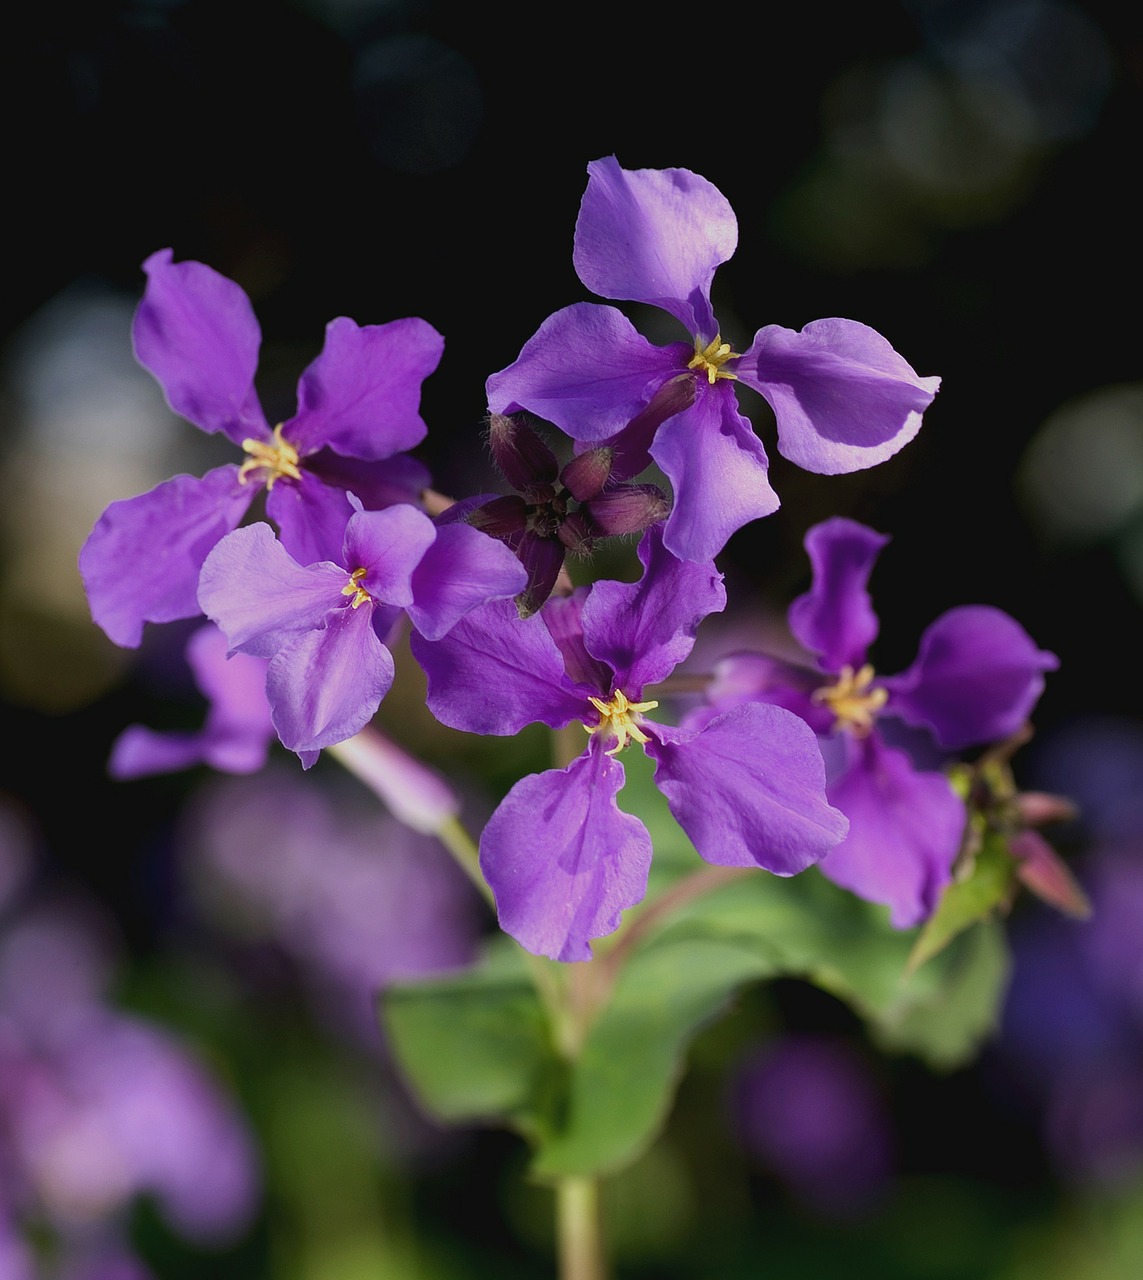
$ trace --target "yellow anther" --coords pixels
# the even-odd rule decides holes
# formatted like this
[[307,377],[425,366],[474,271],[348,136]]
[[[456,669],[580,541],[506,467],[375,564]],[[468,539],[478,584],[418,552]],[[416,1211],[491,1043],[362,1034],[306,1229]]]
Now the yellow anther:
[[714,385],[717,379],[723,378],[735,380],[737,375],[721,367],[729,361],[740,358],[739,354],[733,352],[729,344],[722,341],[719,334],[705,347],[701,344],[701,338],[695,338],[695,354],[687,367],[697,371],[705,370],[710,385]]
[[350,576],[350,581],[342,589],[341,594],[353,597],[351,601],[351,607],[355,609],[372,600],[372,596],[360,586],[360,582],[367,572],[366,567],[358,567]]
[[596,725],[583,725],[589,736],[601,732],[616,736],[616,745],[605,753],[611,757],[619,753],[627,744],[628,737],[643,745],[649,739],[639,726],[640,713],[654,709],[660,704],[656,701],[629,702],[622,691],[617,691],[608,702],[589,695],[589,700],[599,713],[600,719]]
[[875,676],[874,668],[866,663],[856,673],[851,665],[843,666],[834,685],[823,687],[813,692],[812,701],[827,705],[835,717],[834,731],[845,730],[861,738],[871,732],[876,714],[885,705],[889,692],[883,687],[869,688]]
[[249,456],[239,469],[239,480],[245,484],[249,476],[257,472],[265,472],[263,479],[268,490],[272,489],[276,480],[283,476],[296,480],[301,479],[298,454],[295,448],[282,438],[282,423],[273,428],[271,443],[247,437],[242,443],[242,448]]

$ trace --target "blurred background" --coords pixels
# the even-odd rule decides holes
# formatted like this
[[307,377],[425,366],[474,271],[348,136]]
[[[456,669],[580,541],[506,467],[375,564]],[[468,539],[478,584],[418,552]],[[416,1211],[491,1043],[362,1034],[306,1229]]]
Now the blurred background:
[[[195,727],[205,707],[182,658],[192,626],[151,627],[140,651],[117,650],[91,622],[74,563],[102,508],[182,470],[201,475],[220,446],[174,416],[130,349],[143,259],[160,247],[209,264],[248,290],[264,331],[258,386],[272,423],[292,413],[296,380],[335,314],[366,324],[420,314],[446,335],[445,358],[424,389],[425,459],[440,490],[457,496],[496,487],[481,434],[486,375],[507,365],[549,312],[588,296],[571,267],[572,232],[588,161],[614,152],[626,168],[686,166],[714,181],[738,212],[739,251],[717,276],[715,303],[727,338],[837,315],[869,323],[942,388],[916,441],[874,471],[830,479],[800,472],[777,456],[767,408],[750,402],[782,510],[735,536],[720,561],[743,612],[779,615],[807,580],[801,538],[814,521],[844,513],[893,536],[876,569],[880,668],[900,671],[932,618],[962,602],[999,605],[1060,657],[1015,770],[1022,785],[1069,794],[1082,816],[1052,835],[1096,903],[1092,922],[1078,925],[1022,899],[1012,914],[1013,980],[1001,1027],[976,1064],[945,1074],[875,1053],[843,1006],[797,982],[750,993],[697,1043],[669,1133],[609,1190],[608,1216],[623,1277],[864,1276],[897,1280],[1134,1279],[1143,1273],[1143,369],[1133,290],[1140,281],[1138,162],[1143,109],[1143,22],[1131,6],[1058,0],[948,0],[696,11],[426,0],[107,0],[16,9],[0,53],[7,133],[7,261],[0,368],[0,690],[7,748],[0,799],[0,1278],[33,1276],[28,1250],[51,1237],[58,1276],[354,1280],[549,1275],[547,1193],[522,1181],[523,1145],[499,1131],[440,1132],[410,1101],[370,1018],[370,992],[387,979],[464,964],[489,921],[435,843],[410,833],[324,759],[299,787],[297,760],[276,748],[266,771],[240,779],[202,770],[112,783],[106,758],[126,726]],[[472,742],[429,721],[409,664],[379,723],[455,781],[478,824],[536,744]]]

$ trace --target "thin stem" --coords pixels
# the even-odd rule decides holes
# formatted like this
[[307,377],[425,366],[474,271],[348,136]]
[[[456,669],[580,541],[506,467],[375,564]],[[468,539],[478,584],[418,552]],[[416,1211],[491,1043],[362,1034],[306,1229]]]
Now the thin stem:
[[436,833],[439,839],[491,907],[495,907],[492,890],[484,878],[480,869],[478,847],[459,819],[454,817],[444,822]]
[[599,1198],[599,1185],[597,1179],[585,1177],[565,1177],[556,1184],[556,1203],[559,1280],[606,1280],[607,1271],[604,1253]]

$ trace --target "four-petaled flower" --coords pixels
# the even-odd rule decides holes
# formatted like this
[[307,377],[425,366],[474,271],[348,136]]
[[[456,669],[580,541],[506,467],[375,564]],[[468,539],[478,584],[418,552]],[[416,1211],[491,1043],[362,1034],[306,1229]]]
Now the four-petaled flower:
[[683,378],[694,385],[693,404],[665,421],[656,433],[649,452],[674,485],[674,507],[666,526],[665,546],[681,558],[700,561],[716,556],[733,532],[751,520],[772,513],[780,503],[769,482],[766,452],[738,407],[732,383],[740,382],[761,394],[776,414],[779,451],[806,470],[830,475],[867,468],[890,457],[915,436],[941,380],[919,376],[880,334],[860,322],[837,318],[815,320],[799,332],[771,324],[759,330],[747,350],[737,353],[722,338],[709,299],[716,268],[734,255],[738,222],[724,195],[706,179],[686,169],[624,170],[612,156],[588,164],[589,180],[576,225],[573,261],[581,282],[599,296],[647,304],[669,312],[686,328],[691,340],[658,347],[647,341],[616,307],[578,303],[554,313],[525,344],[516,362],[487,379],[488,408],[497,414],[528,410],[554,423],[580,442],[597,443],[615,435],[670,381]]
[[845,834],[846,820],[826,802],[824,765],[813,733],[801,720],[781,708],[756,704],[734,708],[692,732],[647,719],[657,702],[643,698],[644,688],[664,679],[690,651],[701,619],[726,605],[722,578],[712,564],[684,563],[666,551],[658,524],[645,533],[638,552],[645,571],[636,584],[603,580],[568,597],[553,597],[538,614],[522,620],[511,605],[494,604],[473,612],[436,645],[412,637],[413,652],[428,676],[428,706],[446,725],[482,734],[511,734],[537,720],[557,728],[580,721],[588,732],[587,749],[566,768],[527,776],[512,788],[486,826],[480,841],[481,868],[495,895],[501,927],[529,950],[565,961],[590,959],[590,940],[617,929],[622,911],[644,897],[652,849],[644,823],[617,808],[616,796],[625,778],[619,754],[630,739],[640,743],[656,763],[655,779],[676,819],[705,861],[721,865],[765,868],[779,875],[795,874],[825,856]]
[[995,607],[974,605],[950,609],[925,629],[914,664],[896,676],[879,677],[865,659],[880,627],[865,585],[887,537],[851,520],[835,517],[809,529],[805,542],[814,572],[811,589],[792,603],[787,620],[795,639],[818,658],[817,671],[758,653],[735,653],[718,663],[708,694],[709,707],[688,723],[700,724],[709,713],[758,700],[793,709],[821,735],[837,738],[843,760],[832,775],[827,795],[850,818],[849,836],[820,864],[824,874],[864,898],[889,905],[894,926],[909,927],[928,917],[947,883],[964,835],[966,808],[943,773],[918,770],[905,752],[887,744],[876,724],[885,715],[929,732],[947,752],[1006,739],[1022,727],[1043,690],[1045,673],[1058,667],[1056,656],[1039,649],[1017,621]]
[[468,611],[491,600],[510,598],[524,587],[525,571],[506,546],[461,523],[437,528],[423,512],[405,503],[376,512],[366,511],[358,507],[346,525],[339,563],[324,561],[303,566],[292,557],[263,522],[228,533],[211,552],[203,567],[199,592],[200,607],[225,633],[232,652],[269,659],[265,690],[280,741],[310,767],[322,749],[353,737],[371,720],[394,678],[394,662],[387,642],[403,611],[428,641],[439,639]]
[[149,280],[133,324],[136,357],[160,381],[172,409],[207,432],[222,432],[246,453],[244,462],[214,468],[200,478],[181,474],[136,497],[112,503],[100,517],[81,551],[79,564],[94,619],[116,644],[137,647],[145,624],[196,616],[198,574],[212,546],[241,523],[256,496],[265,489],[267,511],[289,552],[305,564],[336,557],[351,509],[346,493],[351,490],[369,510],[416,500],[429,481],[423,466],[403,453],[422,441],[427,431],[419,412],[421,383],[437,367],[443,348],[443,337],[423,319],[407,318],[364,328],[341,316],[327,325],[324,349],[300,376],[296,415],[270,429],[253,386],[262,334],[247,297],[238,285],[200,262],[173,262],[170,249],[155,252],[143,265]]

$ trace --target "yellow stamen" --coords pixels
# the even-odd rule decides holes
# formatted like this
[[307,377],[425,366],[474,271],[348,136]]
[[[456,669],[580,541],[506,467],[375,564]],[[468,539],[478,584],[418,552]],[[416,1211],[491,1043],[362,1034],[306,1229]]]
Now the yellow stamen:
[[836,684],[818,689],[812,694],[812,701],[818,704],[826,704],[835,716],[834,731],[846,730],[861,738],[871,731],[876,713],[885,705],[889,692],[883,687],[869,688],[875,676],[874,668],[866,663],[855,673],[853,666],[845,665],[839,673]]
[[243,440],[242,447],[249,456],[239,470],[239,482],[246,483],[249,476],[256,472],[265,471],[264,480],[267,490],[271,490],[278,479],[283,476],[296,480],[301,479],[298,454],[295,448],[282,438],[282,424],[278,424],[272,431],[272,443],[250,438]]
[[366,567],[358,567],[350,576],[350,581],[342,589],[341,594],[353,597],[351,601],[351,607],[355,609],[372,600],[372,596],[360,586],[361,579],[366,575],[367,571]]
[[647,736],[639,727],[640,713],[654,709],[660,704],[656,701],[629,702],[622,691],[617,691],[608,702],[589,695],[589,700],[601,715],[597,725],[583,725],[589,736],[601,732],[617,737],[616,745],[605,753],[613,757],[626,746],[629,738],[644,745],[648,740]]
[[717,379],[722,378],[736,380],[737,375],[721,367],[727,362],[740,358],[739,354],[733,352],[729,344],[722,341],[719,334],[703,348],[700,337],[695,339],[695,354],[687,367],[697,371],[705,371],[710,385],[714,385]]

